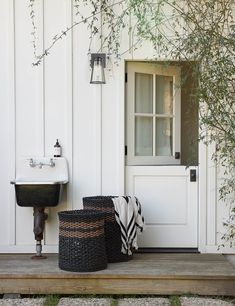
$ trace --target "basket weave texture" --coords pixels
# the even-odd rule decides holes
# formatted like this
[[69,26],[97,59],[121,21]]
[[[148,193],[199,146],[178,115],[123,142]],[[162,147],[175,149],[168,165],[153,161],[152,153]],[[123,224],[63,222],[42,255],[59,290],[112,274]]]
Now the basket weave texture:
[[105,215],[105,226],[104,224],[105,237],[106,251],[108,262],[121,262],[130,260],[133,256],[121,253],[122,244],[121,237],[121,232],[120,227],[116,221],[115,216],[115,212],[114,205],[112,199],[116,196],[95,196],[91,197],[83,197],[83,204],[84,210],[90,210],[103,212]]
[[90,272],[105,269],[107,266],[107,260],[105,244],[104,227],[104,215],[102,212],[98,212],[87,210],[72,210],[70,211],[62,211],[58,213],[59,217],[59,268],[66,271],[83,272]]

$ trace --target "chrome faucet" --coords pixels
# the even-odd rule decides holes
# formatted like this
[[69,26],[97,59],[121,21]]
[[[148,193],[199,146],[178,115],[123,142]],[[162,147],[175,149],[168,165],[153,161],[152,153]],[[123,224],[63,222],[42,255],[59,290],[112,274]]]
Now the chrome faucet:
[[36,165],[36,164],[31,157],[29,161],[29,166],[31,167],[35,167]]
[[52,157],[48,163],[38,162],[33,160],[33,158],[30,158],[29,162],[29,166],[31,167],[35,167],[38,166],[39,169],[42,169],[43,166],[46,166],[55,167],[55,163]]
[[55,163],[51,157],[49,164],[50,167],[54,167],[55,165]]

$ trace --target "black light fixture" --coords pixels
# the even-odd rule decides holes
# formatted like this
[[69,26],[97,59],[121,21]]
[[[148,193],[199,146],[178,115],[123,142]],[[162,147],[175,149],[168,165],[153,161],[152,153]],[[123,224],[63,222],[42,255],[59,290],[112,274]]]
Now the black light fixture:
[[106,67],[106,54],[104,53],[92,53],[91,56],[91,69],[92,67],[90,83],[93,84],[104,84],[106,83],[105,80],[104,68]]

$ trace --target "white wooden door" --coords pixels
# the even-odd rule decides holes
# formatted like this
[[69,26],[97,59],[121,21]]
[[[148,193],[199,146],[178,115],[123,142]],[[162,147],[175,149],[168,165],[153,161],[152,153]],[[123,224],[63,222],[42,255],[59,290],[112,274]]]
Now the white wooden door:
[[147,229],[139,237],[139,247],[154,248],[197,248],[198,198],[198,182],[197,167],[188,167],[181,165],[180,152],[181,143],[180,105],[181,100],[180,87],[180,68],[173,66],[164,67],[158,64],[129,62],[127,66],[128,81],[126,87],[126,144],[127,148],[126,163],[126,194],[137,196],[142,205]]

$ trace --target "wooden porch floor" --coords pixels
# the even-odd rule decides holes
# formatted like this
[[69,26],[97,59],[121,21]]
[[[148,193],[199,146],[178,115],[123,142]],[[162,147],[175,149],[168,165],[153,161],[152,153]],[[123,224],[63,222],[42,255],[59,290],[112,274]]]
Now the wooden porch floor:
[[223,255],[211,254],[135,254],[134,259],[128,262],[109,264],[107,269],[101,271],[89,273],[79,273],[62,271],[58,267],[58,256],[55,254],[50,254],[46,260],[32,260],[30,255],[0,255],[0,293],[43,294],[153,294],[160,295],[179,294],[222,295],[235,296],[235,270],[229,262],[225,259]]

